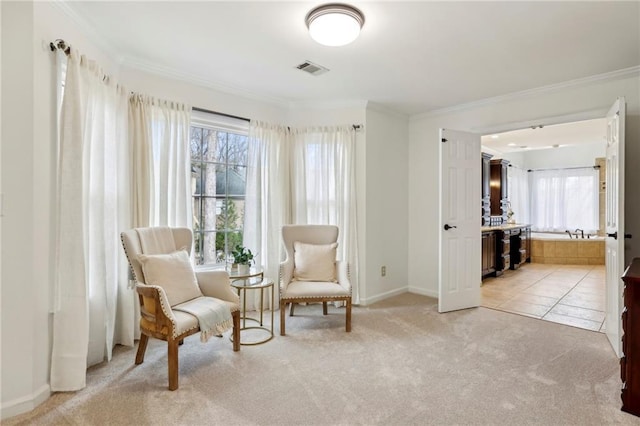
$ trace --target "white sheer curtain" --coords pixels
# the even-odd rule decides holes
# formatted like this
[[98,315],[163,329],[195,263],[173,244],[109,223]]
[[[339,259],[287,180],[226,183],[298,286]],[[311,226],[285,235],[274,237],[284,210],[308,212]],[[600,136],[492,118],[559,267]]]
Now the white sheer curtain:
[[530,223],[529,183],[528,179],[530,174],[527,171],[515,166],[510,166],[507,173],[508,177],[508,191],[509,200],[514,216],[516,223],[526,224]]
[[257,121],[251,121],[249,130],[244,232],[243,241],[244,245],[257,252],[256,264],[263,266],[266,277],[277,280],[281,258],[281,226],[290,222],[290,207],[289,132],[285,126],[275,125]]
[[57,73],[65,75],[60,106],[57,179],[56,255],[53,309],[53,335],[51,369],[51,389],[55,391],[75,391],[86,386],[86,367],[110,359],[114,344],[132,345],[139,334],[137,297],[128,279],[129,268],[120,243],[120,232],[135,226],[162,225],[191,227],[190,162],[188,140],[190,124],[190,107],[136,95],[129,104],[129,92],[111,81],[95,63],[73,51],[68,58],[58,54]]
[[355,131],[352,126],[319,127],[289,131],[286,127],[257,122],[250,123],[244,235],[244,244],[250,248],[256,247],[259,254],[257,262],[265,267],[265,275],[275,279],[278,275],[278,269],[282,253],[281,225],[290,223],[307,224],[331,224],[339,226],[339,258],[350,263],[351,279],[355,303],[358,303],[356,208],[355,179]]
[[530,172],[531,208],[531,217],[532,231],[561,232],[578,228],[590,233],[597,231],[599,218],[598,209],[598,171],[591,167],[584,168],[534,171]]
[[117,299],[119,288],[127,287],[127,267],[121,255],[119,231],[130,226],[128,190],[127,107],[127,91],[107,79],[96,64],[72,51],[67,60],[66,75],[62,105],[58,162],[56,275],[55,280],[55,303],[53,317],[53,342],[51,368],[51,388],[55,391],[70,391],[85,387],[86,366],[111,358],[116,324]]
[[355,129],[351,126],[337,126],[333,127],[315,127],[292,131],[294,139],[291,165],[292,199],[292,216],[295,224],[330,224],[339,226],[338,253],[339,259],[346,261],[350,264],[354,302],[358,304],[357,248],[356,205],[355,182]]
[[[191,197],[191,182],[189,136],[191,121],[191,107],[184,104],[156,99],[145,95],[134,95],[130,103],[129,116],[131,120],[132,149],[136,152],[134,167],[134,176],[139,183],[136,187],[136,216],[140,218],[136,226],[146,226],[143,220],[145,210],[148,210],[148,226],[182,226],[191,228],[193,220]],[[148,155],[152,155],[148,162],[144,161]],[[144,193],[148,189],[150,193]],[[151,185],[147,186],[146,181]]]

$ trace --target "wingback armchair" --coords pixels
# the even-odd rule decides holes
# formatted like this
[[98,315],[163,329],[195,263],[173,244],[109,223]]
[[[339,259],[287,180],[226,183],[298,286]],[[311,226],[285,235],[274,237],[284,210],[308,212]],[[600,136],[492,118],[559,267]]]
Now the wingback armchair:
[[[232,290],[227,272],[222,270],[194,271],[188,256],[192,245],[192,229],[159,227],[160,228],[139,228],[126,231],[121,233],[122,244],[134,278],[139,299],[141,312],[140,324],[141,336],[135,360],[136,365],[143,363],[149,336],[160,339],[168,342],[168,368],[169,390],[178,389],[178,346],[184,338],[201,331],[198,317],[177,308],[195,302],[207,304],[227,305],[230,309],[233,326],[233,351],[239,351],[239,333],[240,327],[239,298]],[[169,289],[160,285],[150,285],[152,277],[145,276],[145,270],[150,274],[144,263],[151,256],[168,255],[171,262],[176,257],[177,267],[160,272],[160,278],[179,283],[182,275],[193,278],[187,285]]]
[[287,304],[291,304],[289,316],[293,316],[295,303],[304,303],[323,302],[323,314],[328,315],[327,302],[338,301],[344,301],[346,305],[346,331],[351,332],[352,289],[349,279],[349,266],[347,262],[336,260],[337,239],[339,231],[337,226],[327,225],[285,225],[282,229],[282,236],[287,258],[280,264],[279,278],[280,284],[280,335],[285,336],[285,312]]

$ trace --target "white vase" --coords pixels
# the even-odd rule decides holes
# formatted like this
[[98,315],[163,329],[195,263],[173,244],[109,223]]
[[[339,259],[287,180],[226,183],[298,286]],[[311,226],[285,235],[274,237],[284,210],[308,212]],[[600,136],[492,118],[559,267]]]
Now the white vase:
[[238,274],[241,275],[248,275],[250,270],[250,265],[248,264],[238,264]]

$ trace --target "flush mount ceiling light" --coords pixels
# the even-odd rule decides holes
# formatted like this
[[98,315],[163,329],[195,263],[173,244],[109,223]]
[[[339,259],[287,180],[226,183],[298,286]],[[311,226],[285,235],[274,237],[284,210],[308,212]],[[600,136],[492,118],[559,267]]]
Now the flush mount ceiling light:
[[323,45],[330,46],[342,46],[353,42],[358,36],[364,24],[365,20],[364,16],[360,10],[349,5],[338,3],[332,3],[319,6],[308,13],[305,20],[307,26],[311,37],[317,42]]

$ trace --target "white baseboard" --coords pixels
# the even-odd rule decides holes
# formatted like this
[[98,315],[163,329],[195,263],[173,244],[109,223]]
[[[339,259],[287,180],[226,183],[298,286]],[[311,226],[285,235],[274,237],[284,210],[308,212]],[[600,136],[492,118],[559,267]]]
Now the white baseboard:
[[412,287],[408,287],[408,292],[422,295],[438,299],[438,293],[437,291],[427,290],[420,288]]
[[366,298],[360,298],[359,305],[364,306],[369,305],[382,300],[401,294],[408,292],[408,287],[402,287],[402,288],[391,290],[372,297]]
[[422,295],[438,299],[438,291],[426,290],[421,288],[411,287],[403,287],[401,288],[392,290],[372,297],[366,298],[361,298],[359,305],[366,306],[382,300],[384,300],[397,295],[405,293],[410,293]]
[[24,413],[28,412],[34,409],[49,398],[51,394],[51,392],[49,384],[45,384],[30,395],[23,396],[3,403],[0,410],[0,419],[3,420]]

